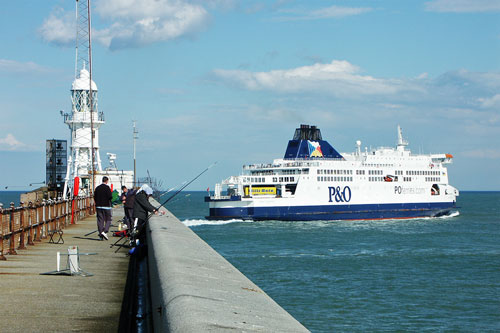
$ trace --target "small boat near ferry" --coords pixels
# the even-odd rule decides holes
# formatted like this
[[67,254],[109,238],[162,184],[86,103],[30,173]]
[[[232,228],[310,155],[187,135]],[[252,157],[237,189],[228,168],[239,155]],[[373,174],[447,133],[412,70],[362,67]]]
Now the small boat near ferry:
[[352,153],[340,153],[322,138],[320,129],[315,126],[303,125],[295,130],[294,138],[289,141],[284,157],[267,164],[244,165],[242,175],[232,176],[215,185],[214,195],[205,197],[205,201],[209,203],[209,215],[206,219],[221,220],[233,219],[254,220],[285,220],[296,221],[319,220],[398,219],[444,216],[450,214],[456,207],[456,201],[459,191],[449,184],[448,171],[445,165],[452,163],[453,156],[449,154],[412,154],[399,126],[397,130],[398,139],[396,148],[383,148],[361,151],[361,141],[356,142],[357,149]]

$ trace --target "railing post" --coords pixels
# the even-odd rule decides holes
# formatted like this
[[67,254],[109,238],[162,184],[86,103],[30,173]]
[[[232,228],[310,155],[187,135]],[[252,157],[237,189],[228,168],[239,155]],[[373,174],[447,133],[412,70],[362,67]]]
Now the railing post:
[[38,202],[36,209],[36,225],[37,223],[36,230],[36,235],[35,240],[39,242],[41,242],[42,238],[43,216],[43,206],[42,202]]
[[42,229],[42,239],[46,238],[47,237],[49,218],[49,206],[47,200],[43,200],[43,204],[44,210],[43,208],[44,214]]
[[29,220],[29,227],[28,240],[27,245],[34,245],[33,238],[34,240],[34,233],[33,224],[34,220],[36,223],[36,209],[33,204],[33,202],[29,202],[28,204]]
[[9,247],[8,254],[13,255],[17,255],[17,253],[15,250],[15,239],[14,234],[15,236],[14,229],[14,215],[15,207],[13,202],[11,202],[10,210],[10,214],[9,231],[10,232],[9,239]]
[[64,224],[66,226],[68,226],[68,202],[67,200],[63,200],[63,208]]
[[58,201],[55,203],[56,209],[56,226],[57,230],[62,230],[61,221],[62,223],[61,212],[61,203],[62,202]]
[[4,205],[0,204],[0,232],[1,240],[0,247],[1,245],[0,254],[0,260],[7,260],[7,259],[4,255],[4,236],[5,220],[6,213],[3,208],[3,206]]
[[83,219],[87,216],[85,216],[86,214],[86,210],[84,206],[84,204],[85,198],[81,198],[80,201],[81,217]]
[[55,230],[57,229],[56,210],[55,201],[51,200],[50,203],[50,222],[48,231],[49,230]]
[[26,249],[25,242],[25,222],[24,224],[25,218],[25,214],[27,210],[24,206],[24,204],[22,201],[20,204],[21,209],[20,212],[20,228],[21,232],[20,234],[20,238],[19,242],[20,242],[18,249]]

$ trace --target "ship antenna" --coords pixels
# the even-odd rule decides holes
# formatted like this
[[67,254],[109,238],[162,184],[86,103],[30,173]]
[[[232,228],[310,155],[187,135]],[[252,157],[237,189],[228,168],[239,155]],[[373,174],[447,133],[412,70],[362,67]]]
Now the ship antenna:
[[397,127],[398,132],[398,136],[397,149],[399,151],[404,151],[405,146],[409,145],[408,144],[408,143],[403,137],[402,133],[402,129],[399,124]]

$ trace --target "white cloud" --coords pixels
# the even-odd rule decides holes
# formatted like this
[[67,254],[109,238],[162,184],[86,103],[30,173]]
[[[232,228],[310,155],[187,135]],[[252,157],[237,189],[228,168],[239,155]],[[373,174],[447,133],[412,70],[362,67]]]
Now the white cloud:
[[489,108],[496,107],[500,107],[500,94],[497,94],[489,98],[479,98],[478,100],[483,108]]
[[352,97],[358,95],[375,95],[394,94],[403,90],[413,90],[415,89],[410,82],[404,82],[400,80],[392,79],[391,80],[374,78],[373,76],[359,74],[360,70],[357,66],[353,65],[347,61],[342,61],[334,60],[330,63],[323,64],[319,63],[309,66],[304,66],[286,70],[272,70],[268,72],[252,72],[245,70],[233,70],[217,69],[213,71],[215,77],[232,84],[235,83],[249,90],[269,90],[279,92],[317,92],[330,94],[335,96]]
[[37,64],[33,62],[21,62],[12,60],[4,59],[0,59],[0,72],[24,73],[45,73],[51,70],[46,67]]
[[340,18],[350,16],[363,14],[368,12],[372,10],[372,8],[362,7],[355,8],[351,7],[329,6],[331,7],[322,8],[314,10],[308,10],[308,11],[293,9],[280,11],[286,15],[278,18],[280,20],[286,21],[293,20],[314,20],[325,19]]
[[[100,21],[104,23],[104,27],[98,28],[94,27],[92,31],[94,40],[113,50],[147,45],[152,43],[171,40],[186,36],[191,36],[202,30],[210,19],[207,11],[202,5],[181,0],[101,0],[95,4],[95,14],[99,15]],[[65,46],[74,44],[75,30],[75,20],[74,13],[56,9],[44,22],[39,31],[45,41],[58,45]],[[210,6],[228,6],[231,1],[218,1],[214,0],[203,4]]]
[[425,7],[427,11],[444,12],[466,13],[477,12],[500,12],[500,0],[433,0],[425,3]]
[[186,36],[191,36],[202,30],[209,20],[209,13],[200,5],[192,4],[185,1],[175,0],[109,0],[98,2],[96,11],[101,17],[111,19],[112,23],[108,28],[97,30],[94,34],[96,40],[113,50],[132,47],[137,47],[157,42],[166,41]]
[[[417,104],[422,107],[431,108],[439,107],[443,109],[458,108],[463,109],[492,108],[498,105],[500,98],[497,93],[500,89],[500,72],[473,72],[465,70],[449,71],[437,77],[431,77],[427,74],[412,78],[378,78],[362,73],[360,68],[346,61],[333,60],[329,63],[321,63],[288,69],[280,69],[263,72],[254,72],[247,70],[233,69],[216,69],[212,71],[213,78],[230,86],[252,91],[259,91],[282,94],[311,94],[328,98],[335,97],[339,99],[358,100],[364,103],[376,103],[380,105],[394,105]],[[488,98],[484,96],[493,96]]]
[[13,135],[9,133],[5,138],[0,138],[0,151],[13,151],[26,149],[27,145],[17,140]]
[[94,35],[97,40],[111,49],[117,49],[141,46],[160,41],[165,41],[195,34],[207,23],[208,17],[207,11],[201,6],[178,1],[160,0],[131,0],[127,1],[117,0],[113,0],[106,2],[100,2],[97,12],[102,16],[111,18],[113,22],[111,26],[105,29],[96,31]]
[[75,15],[74,13],[66,12],[61,8],[57,8],[47,19],[45,19],[42,25],[38,30],[38,33],[41,35],[42,39],[50,43],[60,46],[75,46],[75,34],[76,28]]

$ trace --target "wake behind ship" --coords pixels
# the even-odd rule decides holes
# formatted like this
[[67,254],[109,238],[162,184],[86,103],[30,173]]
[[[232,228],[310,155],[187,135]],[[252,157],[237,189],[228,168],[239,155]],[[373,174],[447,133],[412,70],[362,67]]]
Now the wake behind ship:
[[357,150],[352,153],[340,153],[322,138],[320,129],[314,126],[302,125],[295,132],[293,139],[289,142],[283,159],[276,159],[270,164],[254,164],[244,166],[242,175],[232,176],[215,185],[214,195],[204,198],[209,204],[210,215],[206,219],[281,220],[301,221],[308,220],[333,220],[386,219],[432,217],[446,215],[456,208],[456,198],[459,194],[458,190],[448,183],[448,173],[446,165],[452,162],[453,155],[447,154],[414,155],[406,148],[408,144],[403,138],[401,129],[398,125],[398,142],[396,148],[380,148],[370,151],[361,152],[361,142],[357,140]]

